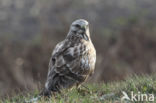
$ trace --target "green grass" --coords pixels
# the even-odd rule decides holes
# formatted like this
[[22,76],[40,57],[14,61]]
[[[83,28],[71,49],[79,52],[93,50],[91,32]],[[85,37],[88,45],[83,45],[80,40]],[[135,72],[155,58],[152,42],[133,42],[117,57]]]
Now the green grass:
[[[153,94],[156,96],[156,75],[149,76],[145,75],[143,76],[134,76],[125,80],[126,81],[119,81],[108,83],[103,83],[89,84],[85,84],[86,87],[90,89],[89,90],[83,87],[82,86],[80,91],[74,88],[71,90],[63,90],[61,94],[56,94],[49,99],[45,98],[41,98],[37,103],[77,103],[121,103],[121,97],[123,96],[122,91],[125,91],[129,96],[131,92],[132,91],[137,94],[138,94],[138,92],[144,93]],[[9,98],[9,97],[2,101],[2,99],[0,102],[5,103],[24,103],[24,101],[29,100],[34,97],[36,97],[39,92],[37,91],[32,92],[34,93],[29,93],[26,95],[18,95],[11,98]],[[124,102],[127,103],[132,103],[130,102]],[[155,96],[155,100],[156,102],[156,98]],[[149,102],[145,102],[143,103],[147,103]],[[138,103],[140,103],[139,101]],[[150,101],[149,103],[151,103]]]

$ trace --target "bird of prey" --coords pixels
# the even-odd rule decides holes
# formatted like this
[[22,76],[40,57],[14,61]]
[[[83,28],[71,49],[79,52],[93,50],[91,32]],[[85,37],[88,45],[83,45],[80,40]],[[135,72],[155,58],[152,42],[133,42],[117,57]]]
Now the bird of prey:
[[50,59],[49,65],[49,69],[45,86],[44,90],[41,93],[41,95],[48,96],[55,92],[59,92],[63,89],[68,89],[74,86],[78,86],[84,82],[89,76],[93,74],[95,66],[96,58],[96,51],[92,43],[90,36],[89,28],[89,24],[86,20],[82,19],[77,19],[79,20],[74,21],[71,25],[69,32],[66,37],[62,42],[58,43],[53,51],[52,56]]

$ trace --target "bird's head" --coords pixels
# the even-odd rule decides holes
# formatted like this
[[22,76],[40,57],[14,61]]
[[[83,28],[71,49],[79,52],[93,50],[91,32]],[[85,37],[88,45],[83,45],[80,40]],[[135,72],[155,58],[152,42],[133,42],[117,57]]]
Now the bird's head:
[[71,25],[70,30],[68,35],[73,35],[77,36],[84,37],[84,39],[87,39],[85,40],[89,39],[90,35],[89,30],[89,25],[88,21],[87,21],[83,19],[77,19],[79,20],[75,20]]

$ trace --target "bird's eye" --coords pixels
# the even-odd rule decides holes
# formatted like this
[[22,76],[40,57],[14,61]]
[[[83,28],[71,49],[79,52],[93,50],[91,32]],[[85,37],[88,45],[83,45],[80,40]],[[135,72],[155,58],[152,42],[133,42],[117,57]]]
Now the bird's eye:
[[75,27],[80,28],[80,25],[76,24]]

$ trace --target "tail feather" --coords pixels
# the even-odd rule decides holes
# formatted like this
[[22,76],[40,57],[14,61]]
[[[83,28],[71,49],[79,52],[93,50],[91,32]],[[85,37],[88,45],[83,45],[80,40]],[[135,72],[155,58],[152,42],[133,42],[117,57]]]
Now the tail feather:
[[50,97],[51,95],[51,91],[50,90],[44,89],[39,95],[39,96]]

